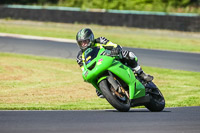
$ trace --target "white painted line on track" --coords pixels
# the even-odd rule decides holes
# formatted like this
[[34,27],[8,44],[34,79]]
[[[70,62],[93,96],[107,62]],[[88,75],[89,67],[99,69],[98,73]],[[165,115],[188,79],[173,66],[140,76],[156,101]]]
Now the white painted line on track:
[[55,38],[49,37],[44,37],[36,36],[24,35],[16,34],[4,33],[0,33],[0,36],[5,37],[11,37],[18,38],[27,39],[42,40],[54,41],[61,42],[76,43],[76,40],[70,39]]

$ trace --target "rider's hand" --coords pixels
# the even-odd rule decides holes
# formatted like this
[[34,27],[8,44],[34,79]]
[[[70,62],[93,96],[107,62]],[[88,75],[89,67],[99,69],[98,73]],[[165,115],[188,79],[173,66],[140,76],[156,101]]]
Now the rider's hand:
[[111,51],[111,56],[118,56],[120,52],[121,51],[117,48],[113,48]]
[[104,55],[110,56],[111,54],[111,50],[107,50],[106,48]]
[[111,49],[113,50],[107,50],[106,48],[105,54],[109,56],[118,56],[120,54],[120,50],[116,48]]

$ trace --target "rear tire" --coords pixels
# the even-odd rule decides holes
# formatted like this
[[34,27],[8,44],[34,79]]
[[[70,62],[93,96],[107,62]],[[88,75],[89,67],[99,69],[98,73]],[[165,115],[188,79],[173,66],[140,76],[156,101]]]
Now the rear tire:
[[150,96],[150,102],[144,106],[152,112],[159,112],[163,110],[165,106],[165,100],[161,92],[158,88],[151,88],[149,92],[148,93]]
[[130,109],[130,101],[127,97],[126,102],[122,101],[119,99],[118,99],[116,95],[112,93],[111,89],[112,88],[108,86],[112,86],[108,84],[107,80],[103,80],[99,83],[99,87],[102,92],[102,93],[108,102],[116,109],[121,112],[128,112]]

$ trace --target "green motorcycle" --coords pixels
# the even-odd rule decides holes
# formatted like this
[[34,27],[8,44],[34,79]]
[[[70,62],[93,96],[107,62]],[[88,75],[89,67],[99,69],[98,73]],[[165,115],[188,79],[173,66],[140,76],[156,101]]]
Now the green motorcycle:
[[157,112],[163,110],[165,106],[165,102],[164,98],[162,94],[156,85],[152,82],[147,82],[143,81],[136,76],[133,72],[131,68],[123,64],[119,61],[119,57],[115,56],[110,56],[110,51],[105,49],[103,46],[97,47],[89,48],[83,53],[82,57],[85,61],[83,67],[84,65],[84,70],[82,74],[84,81],[91,83],[99,92],[101,92],[108,102],[117,110],[122,112],[126,112],[130,110],[130,107],[140,106],[144,106],[151,111]]

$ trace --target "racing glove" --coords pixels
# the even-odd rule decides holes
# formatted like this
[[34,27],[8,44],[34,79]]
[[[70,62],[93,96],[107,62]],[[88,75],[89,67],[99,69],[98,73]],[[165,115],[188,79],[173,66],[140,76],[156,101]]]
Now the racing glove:
[[114,48],[111,50],[106,49],[106,53],[105,51],[106,55],[111,56],[119,56],[119,55],[121,52],[121,50],[117,48]]
[[116,48],[113,48],[111,51],[111,56],[118,56],[120,53],[120,49]]

